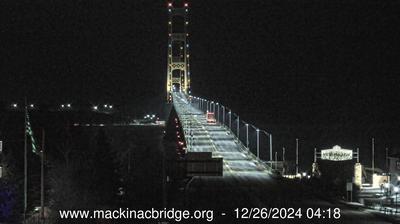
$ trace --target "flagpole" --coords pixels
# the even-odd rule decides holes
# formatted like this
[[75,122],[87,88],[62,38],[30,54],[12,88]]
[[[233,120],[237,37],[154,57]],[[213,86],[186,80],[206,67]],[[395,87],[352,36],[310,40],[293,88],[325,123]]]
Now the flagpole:
[[42,132],[42,140],[41,157],[41,215],[42,223],[44,223],[44,163],[45,157],[44,159],[45,153],[45,131],[43,127]]
[[25,96],[25,117],[24,136],[24,223],[26,223],[27,202],[27,180],[28,171],[27,151],[27,112],[27,100]]

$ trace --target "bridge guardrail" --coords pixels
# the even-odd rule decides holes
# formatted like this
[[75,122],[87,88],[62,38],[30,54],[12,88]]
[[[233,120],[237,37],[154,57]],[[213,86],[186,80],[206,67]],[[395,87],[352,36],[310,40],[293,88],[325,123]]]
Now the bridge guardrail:
[[[241,120],[239,120],[239,116],[234,114],[231,109],[217,102],[211,101],[198,97],[193,96],[189,96],[188,101],[196,108],[204,113],[209,112],[214,112],[217,123],[221,125],[234,136],[235,141],[239,144],[241,150],[248,153],[253,158],[261,164],[270,171],[274,171],[272,167],[267,164],[272,161],[272,154],[273,150],[272,145],[272,134],[271,134],[264,130],[261,130],[256,127]],[[263,134],[269,138],[268,140],[269,144],[268,147],[269,157],[270,161],[261,159],[260,147],[260,133]],[[258,156],[253,152],[249,143],[249,131],[248,126],[250,126],[257,132],[257,152]],[[240,139],[240,122],[241,122],[247,125],[246,129],[246,143]],[[232,114],[235,119],[232,121]],[[234,131],[235,125],[237,127]],[[254,142],[252,145],[255,146]],[[231,125],[235,123],[237,124]]]

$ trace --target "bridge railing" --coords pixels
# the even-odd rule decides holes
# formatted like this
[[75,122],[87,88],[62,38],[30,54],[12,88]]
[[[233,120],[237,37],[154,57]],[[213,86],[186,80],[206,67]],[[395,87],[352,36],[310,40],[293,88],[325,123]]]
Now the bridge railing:
[[259,160],[265,164],[270,163],[274,160],[273,156],[272,139],[272,134],[264,130],[260,129],[253,125],[248,123],[241,119],[238,114],[234,113],[231,109],[217,102],[207,100],[199,97],[193,96],[189,96],[190,102],[193,106],[201,111],[205,114],[207,112],[213,112],[215,116],[217,122],[222,125],[228,130],[232,132],[235,137],[235,139],[241,146],[243,150],[251,153],[254,157],[254,158]]

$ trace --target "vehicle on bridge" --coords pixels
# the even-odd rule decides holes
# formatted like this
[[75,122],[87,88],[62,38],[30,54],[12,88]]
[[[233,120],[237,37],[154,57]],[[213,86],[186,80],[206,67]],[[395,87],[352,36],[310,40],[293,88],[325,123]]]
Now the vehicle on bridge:
[[212,112],[207,112],[206,115],[207,123],[214,124],[216,123],[215,114]]

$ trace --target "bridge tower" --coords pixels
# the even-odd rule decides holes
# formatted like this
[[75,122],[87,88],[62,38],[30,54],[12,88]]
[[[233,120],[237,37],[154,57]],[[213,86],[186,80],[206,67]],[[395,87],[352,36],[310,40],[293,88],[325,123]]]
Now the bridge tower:
[[190,58],[189,49],[189,43],[188,39],[189,35],[188,30],[188,24],[189,4],[184,0],[171,0],[167,3],[168,13],[168,36],[167,81],[167,101],[172,103],[172,92],[181,92],[185,94],[190,94],[190,77],[189,56]]

